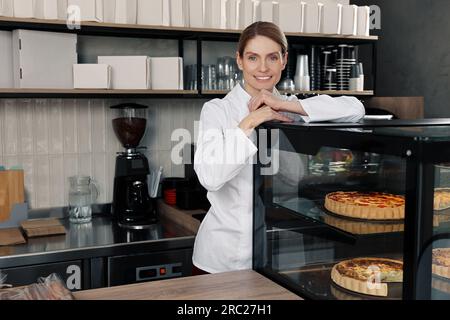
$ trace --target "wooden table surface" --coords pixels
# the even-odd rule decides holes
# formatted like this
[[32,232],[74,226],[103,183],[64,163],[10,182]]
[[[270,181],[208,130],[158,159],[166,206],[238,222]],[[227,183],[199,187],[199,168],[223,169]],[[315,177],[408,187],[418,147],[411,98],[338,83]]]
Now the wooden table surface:
[[78,292],[74,294],[77,300],[302,300],[301,298],[256,272],[249,270],[225,273],[213,274],[157,281],[116,287],[104,288]]

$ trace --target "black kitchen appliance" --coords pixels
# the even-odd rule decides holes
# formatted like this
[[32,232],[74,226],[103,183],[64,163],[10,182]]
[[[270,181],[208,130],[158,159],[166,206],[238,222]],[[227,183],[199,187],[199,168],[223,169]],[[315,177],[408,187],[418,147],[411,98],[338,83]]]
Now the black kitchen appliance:
[[156,211],[156,206],[154,200],[150,198],[149,193],[147,180],[150,173],[148,161],[144,154],[137,150],[142,149],[139,144],[146,131],[146,112],[147,106],[131,103],[126,103],[110,107],[115,113],[112,123],[115,134],[125,149],[125,152],[118,153],[116,161],[112,210],[113,215],[117,219],[119,226],[129,229],[143,229],[150,228],[153,224],[157,222]]

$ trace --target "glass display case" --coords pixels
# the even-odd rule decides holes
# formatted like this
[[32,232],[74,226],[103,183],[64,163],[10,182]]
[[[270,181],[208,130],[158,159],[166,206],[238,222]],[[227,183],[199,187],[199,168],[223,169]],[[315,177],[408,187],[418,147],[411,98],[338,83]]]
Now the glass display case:
[[268,123],[258,129],[258,159],[254,168],[254,237],[253,258],[254,269],[306,299],[450,299],[450,126],[424,121],[420,122],[390,121],[389,126],[385,124],[325,125]]

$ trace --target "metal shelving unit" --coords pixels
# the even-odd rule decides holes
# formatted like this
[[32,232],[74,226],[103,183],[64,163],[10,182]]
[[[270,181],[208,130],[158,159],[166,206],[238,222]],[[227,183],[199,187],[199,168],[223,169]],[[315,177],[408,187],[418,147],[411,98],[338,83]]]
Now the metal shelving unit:
[[[74,33],[80,35],[139,38],[168,39],[178,40],[178,50],[180,58],[184,56],[184,40],[196,41],[197,53],[197,90],[101,90],[53,89],[0,89],[0,98],[104,98],[109,97],[144,98],[201,98],[222,97],[226,95],[227,91],[202,91],[201,67],[203,58],[202,54],[203,42],[212,41],[237,42],[242,30],[230,30],[199,28],[187,28],[143,25],[88,22],[82,22],[79,28],[69,27],[64,20],[48,20],[0,17],[0,30],[7,30],[22,29],[55,32]],[[297,33],[285,33],[291,44],[333,44],[345,42],[351,44],[372,44],[372,55],[374,70],[376,70],[376,48],[377,36],[351,36]],[[318,91],[296,92],[285,92],[289,94],[313,95],[318,94],[364,96],[373,96],[375,90],[368,90],[363,92],[343,91]]]

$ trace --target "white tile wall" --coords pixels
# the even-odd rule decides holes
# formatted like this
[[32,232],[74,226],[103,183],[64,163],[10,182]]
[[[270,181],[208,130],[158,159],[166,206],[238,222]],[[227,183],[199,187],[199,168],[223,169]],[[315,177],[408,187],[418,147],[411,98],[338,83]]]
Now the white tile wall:
[[[25,183],[27,200],[32,208],[41,208],[67,205],[69,184],[68,177],[75,175],[91,175],[98,183],[100,191],[99,203],[106,203],[112,201],[113,182],[116,152],[123,150],[110,124],[113,116],[109,106],[126,101],[91,99],[0,99],[0,164],[9,167],[19,165],[25,169]],[[171,160],[171,149],[175,143],[171,141],[172,130],[179,128],[188,129],[194,138],[194,123],[199,117],[202,106],[205,101],[195,100],[162,100],[147,99],[133,102],[149,105],[147,117],[148,121],[147,130],[141,145],[147,146],[146,154],[153,169],[164,167],[164,176],[184,176],[184,167],[173,164]]]

